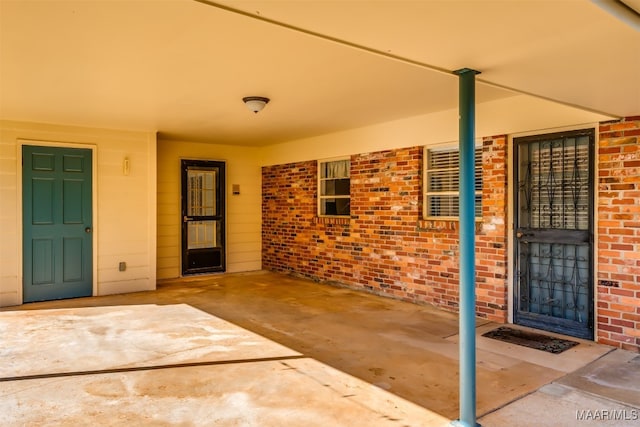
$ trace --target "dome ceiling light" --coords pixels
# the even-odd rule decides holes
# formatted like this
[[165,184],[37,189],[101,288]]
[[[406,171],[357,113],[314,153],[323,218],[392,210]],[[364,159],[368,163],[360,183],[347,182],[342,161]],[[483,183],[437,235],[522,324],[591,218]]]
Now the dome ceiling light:
[[256,96],[249,96],[242,99],[245,104],[252,112],[257,113],[261,111],[270,100],[269,98]]

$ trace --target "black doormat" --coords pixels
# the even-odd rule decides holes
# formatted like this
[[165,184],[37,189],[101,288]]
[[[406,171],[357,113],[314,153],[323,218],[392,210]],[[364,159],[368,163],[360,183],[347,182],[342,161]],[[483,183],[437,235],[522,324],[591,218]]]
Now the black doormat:
[[556,354],[560,353],[579,344],[578,342],[558,338],[546,335],[519,330],[508,327],[500,327],[482,335],[482,336],[502,341],[548,352]]

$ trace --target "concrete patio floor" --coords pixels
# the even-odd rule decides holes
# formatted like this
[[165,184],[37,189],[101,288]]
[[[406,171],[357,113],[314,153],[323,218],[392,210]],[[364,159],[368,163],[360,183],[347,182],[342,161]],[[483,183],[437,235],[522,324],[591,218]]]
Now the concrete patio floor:
[[[210,425],[233,426],[411,426],[446,425],[458,416],[458,326],[456,314],[270,272],[205,276],[163,282],[152,292],[36,303],[0,309],[0,425]],[[481,334],[499,325],[478,319],[477,326],[478,417],[482,426],[599,425],[637,425],[640,407],[640,355],[581,340],[579,345],[557,355],[485,338]]]

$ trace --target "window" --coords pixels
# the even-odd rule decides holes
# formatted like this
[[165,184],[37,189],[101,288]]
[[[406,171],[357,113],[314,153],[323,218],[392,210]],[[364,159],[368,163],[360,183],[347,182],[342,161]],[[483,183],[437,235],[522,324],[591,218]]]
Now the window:
[[[424,201],[423,214],[424,218],[455,219],[459,218],[459,149],[451,147],[441,148],[425,148],[424,175]],[[482,147],[476,147],[475,152],[475,217],[479,219],[482,215]]]
[[318,216],[350,216],[350,160],[348,159],[338,159],[327,161],[319,161],[318,164],[319,169],[318,174]]

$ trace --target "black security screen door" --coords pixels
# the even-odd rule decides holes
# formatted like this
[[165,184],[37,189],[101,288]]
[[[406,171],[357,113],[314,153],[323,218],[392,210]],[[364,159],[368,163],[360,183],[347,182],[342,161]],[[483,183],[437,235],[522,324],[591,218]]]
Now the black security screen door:
[[594,130],[587,130],[514,139],[516,173],[518,184],[516,193],[515,238],[516,261],[515,270],[515,323],[588,339],[593,339],[593,180],[592,165],[594,141]]
[[182,275],[225,271],[225,166],[223,162],[192,160],[182,160]]

